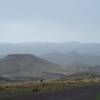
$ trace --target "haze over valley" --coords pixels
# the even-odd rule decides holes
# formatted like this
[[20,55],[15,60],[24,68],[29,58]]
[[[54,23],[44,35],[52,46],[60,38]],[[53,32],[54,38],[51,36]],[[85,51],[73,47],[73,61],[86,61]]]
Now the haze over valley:
[[[0,75],[1,79],[22,81],[39,80],[42,78],[47,80],[48,79],[59,79],[66,76],[74,74],[79,74],[80,72],[80,75],[84,73],[84,74],[87,73],[91,75],[100,75],[100,57],[99,52],[100,44],[98,43],[99,44],[93,43],[95,44],[89,43],[91,44],[86,43],[70,42],[66,43],[27,43],[9,44],[0,44],[1,51],[0,54],[1,57],[0,62]],[[95,46],[95,50],[94,48]]]

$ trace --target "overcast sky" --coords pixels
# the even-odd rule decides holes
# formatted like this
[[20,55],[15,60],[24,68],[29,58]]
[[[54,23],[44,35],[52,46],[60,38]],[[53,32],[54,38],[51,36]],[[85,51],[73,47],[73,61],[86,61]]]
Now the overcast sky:
[[70,41],[89,42],[100,42],[100,0],[0,0],[0,42],[65,42]]

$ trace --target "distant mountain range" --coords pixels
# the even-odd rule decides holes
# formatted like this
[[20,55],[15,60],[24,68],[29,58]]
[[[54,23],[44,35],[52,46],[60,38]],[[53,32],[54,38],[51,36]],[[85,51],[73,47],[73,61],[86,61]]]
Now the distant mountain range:
[[56,52],[49,53],[43,56],[43,58],[54,63],[65,66],[73,65],[73,66],[77,65],[84,66],[91,66],[100,65],[100,55],[96,55],[86,54],[81,54],[73,50],[72,51],[68,53],[64,53]]
[[44,42],[46,43],[18,43],[14,44],[2,43],[0,45],[0,57],[4,57],[5,55],[12,54],[23,54],[21,53],[26,54],[35,54],[36,56],[40,56],[40,57],[48,53],[54,52],[67,53],[73,50],[79,52],[77,53],[85,54],[100,55],[100,43],[83,43],[75,42],[59,43],[48,43]]

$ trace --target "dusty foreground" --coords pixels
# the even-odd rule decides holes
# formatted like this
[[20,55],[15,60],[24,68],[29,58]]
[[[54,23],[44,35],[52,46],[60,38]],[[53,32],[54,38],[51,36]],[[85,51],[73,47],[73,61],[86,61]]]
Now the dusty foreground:
[[83,87],[69,90],[65,90],[56,92],[42,93],[20,93],[22,94],[19,93],[12,97],[9,97],[0,99],[1,100],[100,100],[98,96],[98,99],[97,97],[100,93],[100,86],[99,85],[97,86],[87,87]]

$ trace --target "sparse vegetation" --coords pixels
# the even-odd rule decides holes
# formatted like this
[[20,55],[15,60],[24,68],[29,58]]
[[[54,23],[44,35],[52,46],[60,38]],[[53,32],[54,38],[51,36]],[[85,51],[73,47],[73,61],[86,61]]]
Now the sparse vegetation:
[[[29,83],[25,82],[27,83],[21,83],[23,82],[18,83],[14,84],[16,83],[2,84],[0,86],[0,100],[9,100],[6,98],[11,98],[19,94],[29,94],[34,93],[32,94],[36,93],[40,93],[38,94],[43,93],[48,93],[60,91],[68,90],[68,91],[76,89],[74,90],[76,90],[80,88],[87,88],[92,87],[99,86],[100,82],[98,81],[99,82],[92,80],[86,81],[80,80],[82,81],[78,80],[68,80],[70,81],[66,80],[61,81],[63,80],[54,80],[56,81],[51,81],[45,82],[41,83],[43,82],[38,82],[34,83],[34,82]],[[99,100],[99,95],[95,98],[98,100]]]

